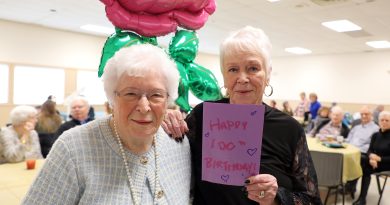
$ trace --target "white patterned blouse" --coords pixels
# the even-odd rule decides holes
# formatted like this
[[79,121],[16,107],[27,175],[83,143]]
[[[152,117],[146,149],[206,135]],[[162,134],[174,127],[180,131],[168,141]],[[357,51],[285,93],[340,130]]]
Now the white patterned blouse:
[[[125,167],[118,144],[112,130],[109,125],[110,115],[84,125],[75,127],[63,133],[55,143],[41,170],[21,204],[133,204]],[[191,160],[189,143],[186,137],[181,144],[172,139],[160,128],[157,134],[157,144],[159,179],[163,194],[158,197],[156,202],[153,202],[155,190],[155,159],[154,148],[141,156],[126,151],[133,188],[142,205],[153,204],[172,204],[183,205],[189,204],[191,173]]]

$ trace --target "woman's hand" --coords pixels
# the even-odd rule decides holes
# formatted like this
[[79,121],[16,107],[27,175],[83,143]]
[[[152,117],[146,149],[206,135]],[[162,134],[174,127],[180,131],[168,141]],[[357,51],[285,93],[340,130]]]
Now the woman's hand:
[[29,132],[28,133],[33,130],[34,130],[35,127],[33,122],[32,122],[29,121],[25,122],[24,126],[25,132]]
[[29,121],[28,121],[24,123],[23,130],[21,134],[22,134],[22,137],[20,139],[21,143],[24,144],[28,141],[29,141],[30,133],[31,131],[35,129],[34,123]]
[[374,153],[372,153],[369,155],[369,159],[372,160],[374,160],[378,162],[382,161],[381,160],[381,157],[378,155]]
[[188,129],[188,128],[183,116],[181,112],[177,110],[169,109],[167,109],[167,112],[164,119],[162,123],[162,126],[164,130],[167,134],[172,135],[172,137],[176,139],[178,138],[182,138],[186,131],[187,133]]
[[372,167],[374,169],[376,169],[378,166],[378,162],[376,160],[372,159],[371,160],[370,158],[369,163]]
[[275,197],[277,193],[278,187],[277,180],[274,176],[267,174],[259,174],[248,178],[249,182],[250,183],[247,183],[246,187],[248,194],[248,198],[252,200],[257,202],[262,205],[268,205],[277,204],[275,200]]

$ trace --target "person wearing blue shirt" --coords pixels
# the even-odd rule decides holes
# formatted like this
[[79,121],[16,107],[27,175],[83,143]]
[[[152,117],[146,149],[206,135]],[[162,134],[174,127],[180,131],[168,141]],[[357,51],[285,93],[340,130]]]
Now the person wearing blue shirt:
[[318,113],[319,108],[320,110],[321,105],[318,101],[318,97],[316,93],[310,93],[309,98],[311,103],[310,106],[310,110],[311,118],[312,120],[316,118]]

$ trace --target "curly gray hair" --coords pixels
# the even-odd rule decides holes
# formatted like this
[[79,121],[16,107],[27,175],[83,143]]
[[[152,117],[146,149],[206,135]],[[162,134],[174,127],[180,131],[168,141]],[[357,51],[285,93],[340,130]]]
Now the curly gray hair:
[[174,100],[178,97],[178,86],[180,77],[176,65],[162,48],[148,44],[142,44],[138,45],[132,45],[132,46],[123,48],[116,52],[114,56],[107,62],[103,76],[104,89],[109,103],[113,106],[114,92],[120,77],[125,73],[130,76],[142,76],[149,72],[157,70],[162,73],[165,78],[165,86],[169,95],[168,100],[168,104],[172,104]]
[[10,117],[11,119],[12,125],[18,125],[22,124],[27,121],[30,117],[32,117],[36,116],[38,112],[34,107],[25,105],[21,105],[12,109],[10,113]]

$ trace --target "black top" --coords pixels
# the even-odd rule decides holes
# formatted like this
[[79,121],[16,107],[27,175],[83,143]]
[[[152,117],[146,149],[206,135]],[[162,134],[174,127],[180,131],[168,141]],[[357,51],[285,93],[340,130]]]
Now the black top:
[[45,159],[51,149],[52,146],[57,138],[56,133],[38,133],[41,149],[41,151],[42,155]]
[[[62,124],[58,129],[56,133],[56,135],[55,139],[57,139],[63,132],[72,128],[76,126],[81,125],[81,122],[80,121],[75,119],[72,119]],[[88,118],[85,121],[85,123],[92,121],[94,119]]]
[[[265,119],[263,131],[262,150],[260,169],[260,174],[270,174],[277,178],[278,188],[277,198],[281,203],[286,205],[293,204],[322,204],[319,195],[316,174],[308,148],[304,131],[298,122],[290,116],[278,110],[265,105]],[[257,204],[257,202],[250,200],[243,194],[242,187],[218,184],[213,183],[201,180],[202,160],[202,136],[203,102],[195,107],[187,117],[186,120],[190,131],[187,135],[190,140],[195,181],[194,200],[193,205],[221,204],[228,205],[242,205]],[[229,99],[222,99],[214,103],[229,103]]]
[[373,134],[371,140],[369,148],[367,152],[367,155],[371,154],[369,153],[374,153],[381,157],[381,162],[378,163],[378,168],[376,169],[380,171],[385,170],[390,170],[390,130],[383,131],[385,132],[380,131]]

